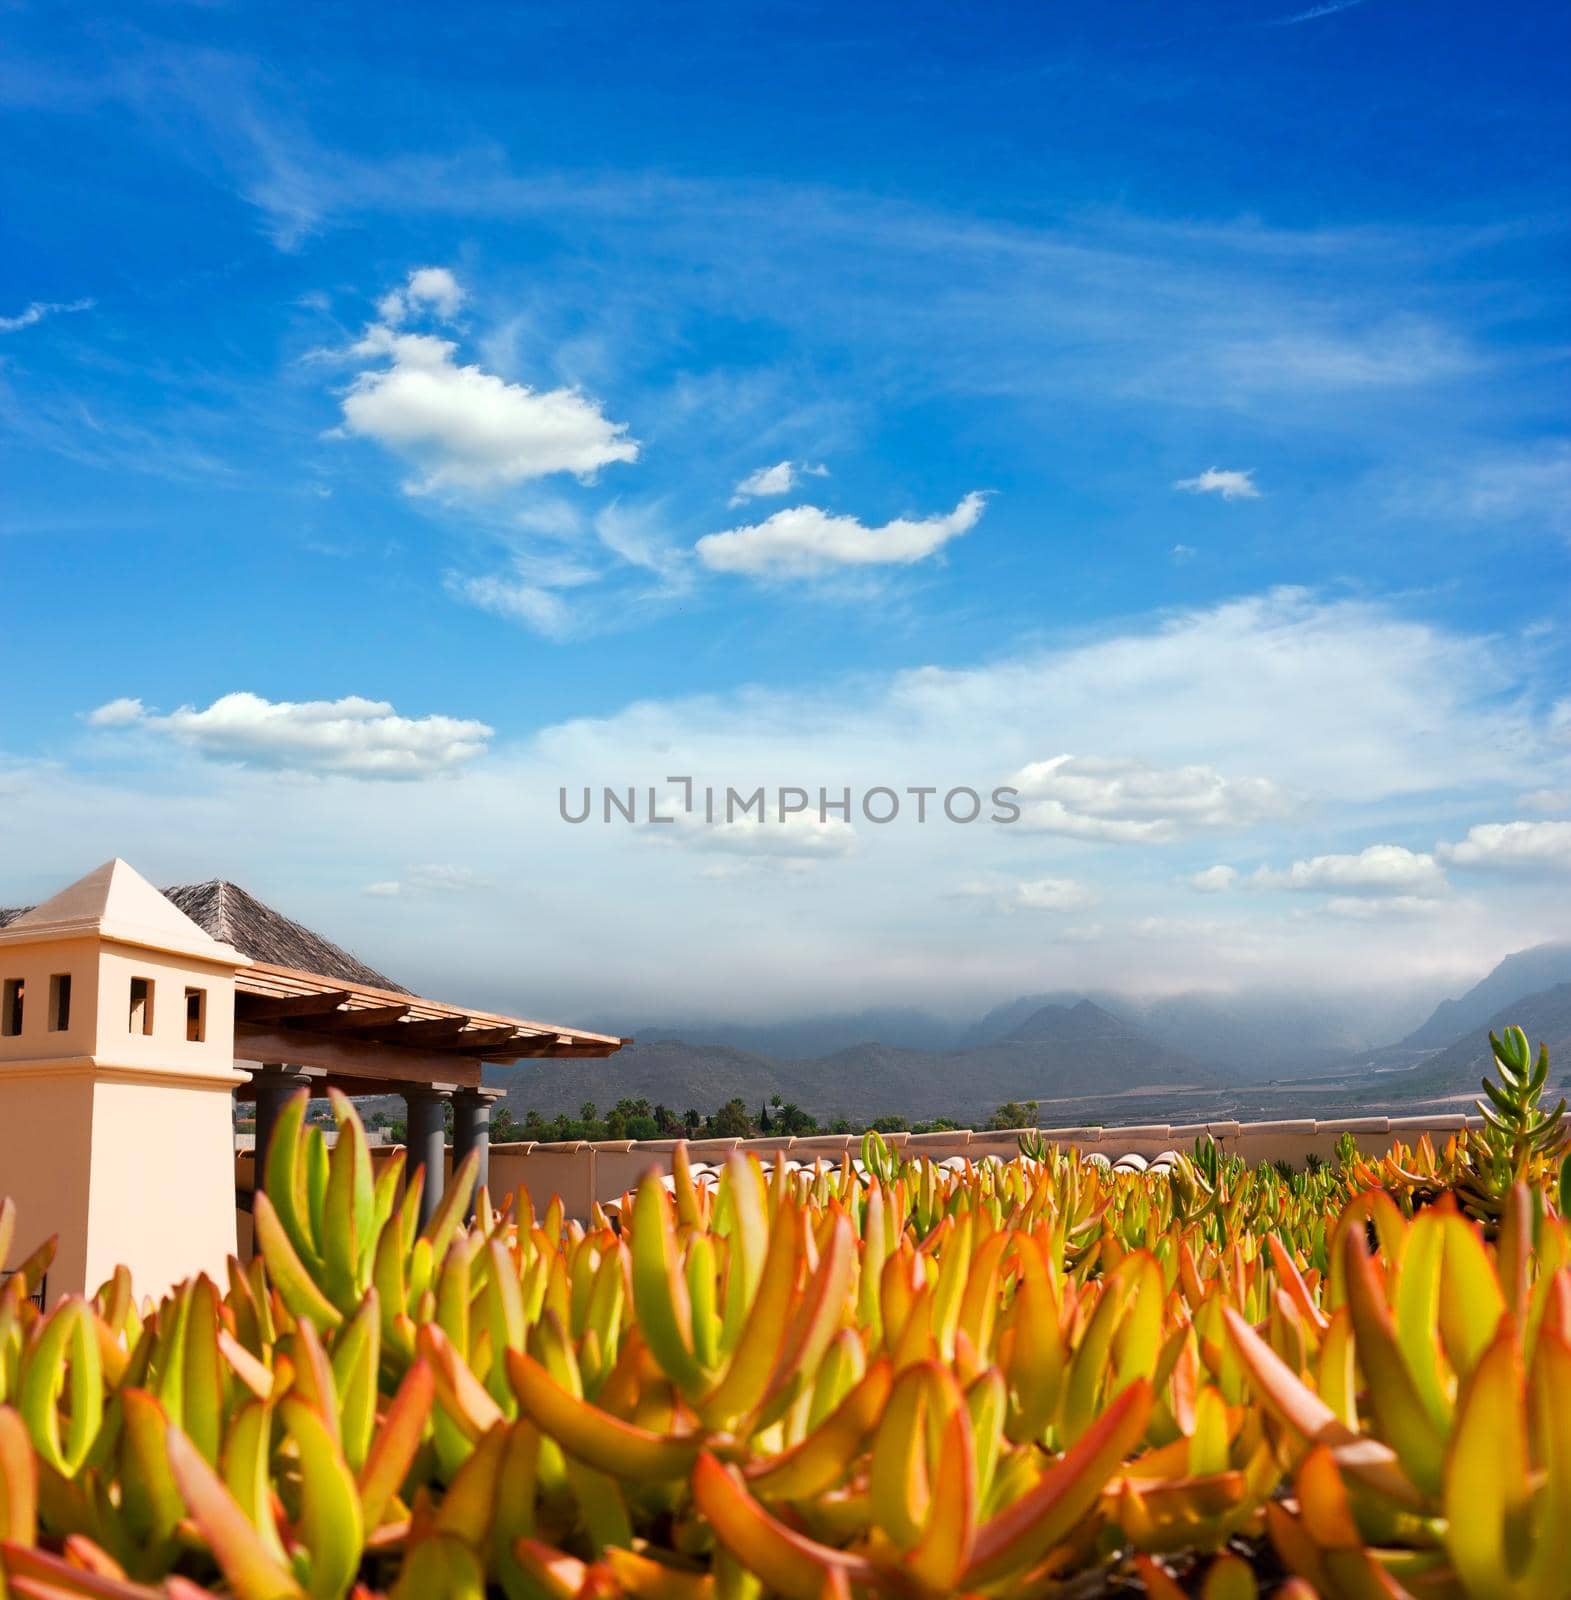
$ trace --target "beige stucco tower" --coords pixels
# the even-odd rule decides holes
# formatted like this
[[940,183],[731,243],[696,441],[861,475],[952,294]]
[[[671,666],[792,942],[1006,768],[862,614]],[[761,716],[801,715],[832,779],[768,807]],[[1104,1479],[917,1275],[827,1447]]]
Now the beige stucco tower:
[[14,1254],[20,1259],[54,1232],[60,1243],[46,1283],[50,1305],[65,1293],[93,1291],[121,1262],[130,1267],[137,1296],[160,1295],[172,1284],[201,1270],[218,1276],[236,1245],[231,1093],[247,1076],[234,1070],[234,979],[247,958],[208,935],[128,865],[117,858],[0,930],[0,1195],[12,1196],[19,1212]]

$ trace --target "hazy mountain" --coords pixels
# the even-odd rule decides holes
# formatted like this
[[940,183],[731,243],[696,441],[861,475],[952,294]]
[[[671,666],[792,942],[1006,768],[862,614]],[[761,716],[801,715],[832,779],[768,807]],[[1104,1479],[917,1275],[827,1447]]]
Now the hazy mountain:
[[1473,1092],[1478,1088],[1480,1078],[1493,1072],[1489,1032],[1499,1034],[1507,1025],[1522,1027],[1535,1054],[1541,1042],[1548,1046],[1551,1064],[1550,1083],[1561,1094],[1571,1082],[1571,982],[1562,983],[1537,994],[1518,997],[1423,1063],[1413,1077],[1414,1092],[1434,1094]]
[[[540,1063],[495,1073],[514,1112],[575,1113],[588,1100],[603,1112],[625,1097],[706,1113],[738,1096],[755,1112],[777,1094],[825,1121],[897,1114],[914,1121],[945,1117],[977,1125],[1004,1100],[1039,1100],[1045,1121],[1185,1119],[1206,1099],[1212,1114],[1307,1114],[1288,1099],[1408,1100],[1469,1092],[1488,1065],[1487,1028],[1516,1023],[1549,1042],[1553,1059],[1571,1068],[1571,944],[1553,944],[1513,954],[1459,999],[1444,1001],[1398,1044],[1374,1047],[1423,1014],[1431,995],[1188,994],[1150,999],[1064,992],[1019,997],[964,1025],[912,1008],[890,1008],[770,1024],[702,1024],[641,1030],[637,1042],[607,1061]],[[1159,1090],[1146,1108],[1128,1097]]]
[[725,1046],[664,1040],[634,1043],[606,1060],[547,1060],[512,1067],[487,1068],[487,1082],[508,1089],[506,1104],[518,1117],[531,1107],[550,1117],[563,1112],[575,1117],[586,1100],[594,1102],[602,1114],[623,1098],[662,1103],[679,1115],[691,1107],[706,1114],[739,1095],[755,1110],[777,1092],[787,1099],[794,1097],[779,1064],[753,1053]]
[[697,1043],[715,1042],[779,1059],[798,1060],[824,1056],[870,1041],[913,1050],[951,1049],[961,1043],[970,1026],[915,1008],[889,1008],[768,1023],[709,1021],[634,1029],[640,1043],[678,1040]]
[[1484,978],[1460,998],[1443,1000],[1421,1026],[1399,1041],[1409,1048],[1441,1048],[1480,1028],[1514,1003],[1571,981],[1571,943],[1547,943],[1507,956]]
[[[1011,1036],[967,1050],[919,1051],[879,1042],[864,1042],[812,1059],[778,1060],[729,1047],[664,1040],[633,1044],[607,1061],[544,1063],[494,1075],[493,1082],[508,1085],[508,1105],[518,1116],[531,1107],[548,1116],[575,1112],[589,1099],[603,1111],[623,1097],[661,1102],[679,1113],[691,1106],[707,1113],[736,1095],[755,1110],[776,1093],[825,1121],[838,1117],[865,1119],[892,1112],[913,1121],[945,1116],[968,1123],[981,1123],[994,1107],[1008,1100],[1070,1101],[1092,1093],[1105,1099],[1139,1088],[1221,1086],[1226,1075],[1167,1047],[1094,1003],[1082,1000],[1073,1005],[1040,1007],[1015,1024]],[[1073,1109],[1060,1112],[1060,1120],[1074,1120]]]
[[1322,995],[1285,995],[1267,992],[1228,995],[1199,993],[1143,998],[1097,992],[1090,995],[1054,994],[1024,997],[991,1010],[966,1033],[965,1042],[976,1046],[1010,1036],[1029,1016],[1045,1007],[1063,1007],[1085,998],[1163,1045],[1234,1076],[1264,1079],[1334,1063],[1392,1037],[1394,1017],[1420,1015],[1428,997],[1416,1004],[1411,996],[1352,996],[1334,1000]]

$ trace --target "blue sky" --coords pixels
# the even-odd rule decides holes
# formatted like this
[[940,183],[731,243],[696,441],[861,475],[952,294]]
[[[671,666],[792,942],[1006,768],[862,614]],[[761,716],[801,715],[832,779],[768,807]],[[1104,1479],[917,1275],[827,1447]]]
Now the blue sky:
[[[0,798],[17,840],[0,899],[31,896],[117,852],[161,880],[232,875],[418,982],[466,985],[476,999],[618,1012],[765,1014],[918,998],[956,1010],[1033,987],[1441,986],[1534,939],[1563,934],[1571,861],[1571,432],[1567,423],[1567,118],[1555,66],[1571,43],[1563,6],[1285,5],[403,7],[176,4],[0,7],[0,544],[6,599]],[[722,784],[1026,784],[1027,828],[567,828],[556,816],[559,784],[658,783],[679,772]]]

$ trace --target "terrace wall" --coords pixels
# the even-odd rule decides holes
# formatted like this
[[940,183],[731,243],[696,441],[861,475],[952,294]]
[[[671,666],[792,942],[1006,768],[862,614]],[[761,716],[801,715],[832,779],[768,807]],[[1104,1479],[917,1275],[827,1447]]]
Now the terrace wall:
[[[1299,1167],[1311,1153],[1330,1161],[1341,1133],[1352,1132],[1365,1155],[1383,1155],[1399,1141],[1413,1146],[1426,1134],[1438,1146],[1463,1127],[1482,1127],[1482,1119],[1456,1113],[1397,1118],[1377,1117],[1323,1121],[1304,1119],[1246,1123],[1227,1121],[1175,1125],[1093,1126],[1040,1129],[1042,1139],[1114,1162],[1129,1154],[1149,1160],[1172,1149],[1188,1154],[1196,1139],[1209,1133],[1221,1148],[1254,1163],[1285,1160]],[[676,1140],[544,1143],[523,1141],[490,1146],[491,1193],[499,1199],[524,1185],[540,1210],[558,1193],[568,1216],[584,1221],[595,1203],[618,1201],[651,1168],[666,1176],[671,1172]],[[859,1157],[861,1135],[816,1135],[754,1139],[703,1139],[687,1141],[690,1161],[719,1166],[734,1149],[748,1150],[767,1162],[779,1155],[808,1167],[820,1159],[838,1167],[844,1156]],[[1019,1153],[1019,1130],[959,1130],[925,1134],[885,1134],[889,1146],[938,1161],[959,1157],[978,1161],[990,1156],[1008,1160]],[[254,1187],[254,1159],[250,1148],[235,1150],[236,1186],[243,1193]],[[378,1169],[397,1146],[373,1145],[370,1154]],[[249,1217],[241,1214],[242,1256],[249,1257]]]
[[[1342,1132],[1352,1132],[1365,1155],[1385,1154],[1398,1140],[1412,1146],[1426,1133],[1438,1146],[1464,1126],[1482,1126],[1481,1118],[1449,1114],[1399,1118],[1373,1117],[1327,1121],[1308,1119],[1250,1123],[1227,1122],[1123,1127],[1076,1127],[1038,1130],[1046,1141],[1078,1148],[1084,1157],[1099,1153],[1112,1162],[1130,1153],[1149,1159],[1173,1149],[1188,1153],[1196,1139],[1209,1133],[1219,1146],[1252,1162],[1286,1160],[1300,1167],[1310,1153],[1331,1160]],[[523,1184],[539,1207],[554,1193],[560,1193],[569,1216],[586,1217],[591,1203],[617,1200],[651,1168],[669,1175],[676,1140],[551,1143],[519,1142],[491,1146],[491,1189],[498,1197]],[[778,1154],[808,1166],[820,1159],[838,1166],[844,1156],[858,1157],[861,1136],[819,1134],[793,1138],[689,1140],[689,1160],[719,1165],[734,1148],[752,1151],[768,1162]],[[960,1130],[916,1135],[900,1133],[883,1136],[891,1146],[938,1161],[960,1156],[975,1161],[992,1155],[1007,1160],[1019,1153],[1019,1131]]]

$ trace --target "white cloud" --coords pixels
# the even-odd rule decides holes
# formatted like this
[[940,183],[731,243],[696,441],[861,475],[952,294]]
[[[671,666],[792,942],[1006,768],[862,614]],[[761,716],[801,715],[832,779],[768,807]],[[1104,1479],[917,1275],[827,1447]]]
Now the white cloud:
[[1185,565],[1193,561],[1197,553],[1196,547],[1180,542],[1172,546],[1170,553],[1172,561],[1177,565]]
[[1571,821],[1519,821],[1482,825],[1471,827],[1463,841],[1439,845],[1438,853],[1442,859],[1457,866],[1481,869],[1530,869],[1540,867],[1571,868]]
[[76,313],[91,309],[95,303],[92,299],[86,298],[70,302],[32,302],[20,313],[10,316],[0,316],[0,333],[9,333],[26,329],[53,315]]
[[1400,894],[1387,896],[1351,895],[1329,897],[1322,909],[1326,915],[1343,919],[1367,922],[1391,917],[1400,918],[1433,917],[1440,915],[1446,904],[1442,897]]
[[1339,892],[1353,894],[1432,896],[1445,893],[1448,887],[1443,871],[1433,855],[1390,844],[1374,844],[1355,854],[1326,854],[1294,862],[1286,869],[1259,868],[1244,881],[1248,887],[1267,890]]
[[90,727],[107,728],[128,726],[141,721],[146,713],[140,698],[122,697],[110,701],[88,713],[85,720]]
[[513,573],[494,573],[467,577],[450,575],[446,583],[449,592],[462,601],[506,620],[520,623],[548,638],[560,640],[572,637],[579,629],[580,618],[569,600],[552,588]]
[[1151,941],[1200,940],[1212,942],[1224,931],[1223,924],[1213,920],[1179,917],[1149,916],[1136,919],[1130,926],[1130,933],[1138,939]]
[[1273,20],[1271,26],[1293,26],[1333,16],[1363,4],[1365,0],[1324,0],[1324,3],[1318,4],[1300,12]]
[[1233,887],[1239,876],[1237,869],[1229,865],[1219,864],[1193,874],[1187,881],[1196,890],[1203,893],[1222,893]]
[[1518,803],[1522,808],[1543,812],[1571,811],[1571,788],[1542,788],[1520,795]]
[[[1437,895],[1434,916],[1356,920],[1325,911],[1346,889],[1199,899],[1183,875],[1235,856],[1208,853],[1156,871],[1148,851],[1098,849],[1093,872],[1081,841],[990,825],[915,824],[910,802],[890,827],[857,826],[858,845],[830,858],[808,843],[796,859],[651,840],[656,828],[563,824],[556,811],[559,785],[664,784],[667,773],[691,773],[695,784],[850,786],[969,783],[980,791],[1052,750],[1101,750],[1108,733],[1157,772],[1201,764],[1223,774],[1266,774],[1314,820],[1318,851],[1355,854],[1393,820],[1447,814],[1462,752],[1470,791],[1513,805],[1524,770],[1551,776],[1534,654],[1501,637],[1421,621],[1387,604],[1286,590],[1136,619],[1096,637],[1006,646],[974,666],[791,678],[669,698],[634,686],[621,706],[502,742],[442,783],[323,783],[211,761],[146,729],[94,730],[91,770],[32,763],[4,802],[6,825],[30,846],[13,898],[71,881],[85,861],[121,854],[159,881],[187,881],[216,872],[268,888],[267,898],[425,993],[631,1032],[643,1021],[748,1010],[759,1015],[905,1004],[960,1013],[1046,989],[1356,988],[1387,1001],[1419,983],[1426,1012],[1440,992],[1460,992],[1508,951],[1565,934],[1565,873],[1473,874],[1479,893]],[[1042,875],[1091,882],[1103,901],[1094,913],[971,915],[957,938],[957,902],[943,890],[965,879],[1009,883]],[[344,890],[407,879],[410,862],[470,861],[496,883],[496,893],[383,899]],[[1301,857],[1292,819],[1250,837],[1248,870]],[[1137,939],[1138,919],[1190,920],[1226,903],[1221,934]],[[811,892],[754,899],[735,888],[765,878]]]
[[808,505],[778,511],[762,523],[706,535],[694,546],[699,557],[711,569],[760,576],[811,577],[846,568],[915,563],[933,555],[949,541],[974,527],[982,515],[986,496],[976,491],[965,496],[951,513],[924,519],[896,519],[880,527],[868,527],[851,516],[832,514]]
[[655,575],[660,580],[653,593],[666,596],[686,591],[691,581],[689,553],[666,537],[664,507],[660,502],[635,506],[613,501],[596,512],[593,523],[594,531],[603,546],[628,565]]
[[457,313],[465,299],[464,291],[450,270],[442,267],[427,267],[412,270],[403,288],[390,291],[378,304],[379,316],[389,325],[399,324],[408,316],[427,308],[440,319],[450,321]]
[[414,867],[401,879],[376,881],[367,885],[363,893],[376,898],[395,898],[410,895],[432,894],[443,895],[467,893],[490,886],[471,869],[439,864],[429,864]]
[[336,701],[271,702],[254,694],[242,692],[222,696],[202,711],[188,705],[164,716],[145,710],[139,701],[124,699],[109,702],[88,716],[90,726],[136,728],[169,738],[211,760],[283,771],[373,779],[422,779],[459,769],[484,753],[493,730],[481,722],[435,715],[418,718],[400,717],[389,703],[350,696]]
[[733,507],[753,498],[772,497],[788,493],[800,483],[804,476],[827,477],[828,467],[786,460],[770,466],[760,467],[737,484],[729,503]]
[[[747,859],[754,864],[777,864],[790,869],[851,855],[859,848],[856,828],[838,816],[820,817],[815,810],[787,813],[783,819],[773,816],[761,822],[752,814],[736,815],[708,824],[701,813],[683,810],[681,793],[671,793],[662,800],[659,814],[673,818],[669,823],[644,823],[641,832],[658,843],[681,845],[697,851]],[[711,870],[709,876],[734,876],[734,869]]]
[[[582,550],[562,546],[580,530],[577,520],[557,522],[550,502],[539,520],[531,516],[530,530],[554,541],[515,551],[501,570],[479,574],[447,573],[445,586],[452,597],[556,640],[577,639],[618,627],[639,605],[674,599],[692,588],[690,553],[672,543],[665,532],[664,507],[659,501],[630,507],[613,500],[595,512],[590,526],[598,545]],[[598,584],[596,595],[580,600],[572,592]]]
[[1571,442],[1559,438],[1511,451],[1496,451],[1469,459],[1442,461],[1421,475],[1400,477],[1388,498],[1388,508],[1397,515],[1418,519],[1454,521],[1458,518],[1480,523],[1516,523],[1530,527],[1537,525],[1562,534],[1571,534]]
[[349,353],[377,365],[358,373],[342,401],[343,431],[375,441],[415,464],[422,475],[406,484],[406,492],[491,491],[564,471],[586,480],[607,464],[636,461],[640,446],[627,436],[627,426],[607,419],[599,403],[570,387],[541,392],[455,360],[456,343],[433,335],[401,331],[396,324],[418,307],[456,307],[462,291],[445,269],[424,269],[381,304],[385,320],[372,324]]
[[[1239,499],[1254,499],[1260,497],[1260,491],[1253,481],[1253,469],[1235,470],[1211,467],[1194,477],[1175,481],[1173,488],[1195,494],[1215,494],[1228,501]],[[1177,546],[1175,551],[1187,547]]]
[[1287,799],[1272,781],[1262,778],[1226,779],[1212,767],[1197,764],[1163,770],[1134,759],[1061,755],[1023,767],[1008,781],[1020,792],[1022,811],[1020,828],[1112,843],[1167,843],[1187,832],[1246,827],[1287,810]]
[[1099,896],[1090,886],[1072,879],[1051,876],[1022,880],[988,878],[969,880],[958,886],[956,893],[964,897],[985,899],[1001,912],[1034,911],[1062,914],[1088,909],[1099,903]]
[[1223,375],[1240,391],[1260,393],[1319,391],[1326,393],[1369,391],[1417,386],[1458,375],[1473,366],[1477,357],[1452,332],[1421,317],[1398,317],[1368,329],[1319,332],[1296,331],[1222,344],[1214,354]]

